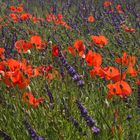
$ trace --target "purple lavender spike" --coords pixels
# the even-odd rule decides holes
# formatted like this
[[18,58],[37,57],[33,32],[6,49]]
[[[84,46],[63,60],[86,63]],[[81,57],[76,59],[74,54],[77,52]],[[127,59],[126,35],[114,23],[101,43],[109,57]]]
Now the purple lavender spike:
[[77,74],[75,69],[70,65],[69,65],[65,59],[65,58],[62,53],[63,52],[59,52],[59,58],[63,65],[67,70],[69,74],[72,78],[73,80],[77,82],[77,86],[82,87],[83,87],[84,83],[84,81],[82,80],[80,80],[80,76]]
[[92,127],[95,125],[95,120],[93,120],[91,116],[86,116],[85,119],[87,123],[87,126]]
[[12,57],[11,52],[12,54],[11,47],[7,46],[9,45],[7,43],[4,48],[5,48],[5,53],[4,51],[5,55],[6,58],[11,58]]
[[94,134],[99,134],[100,133],[100,129],[98,127],[94,126],[90,129],[92,130]]
[[16,40],[17,42],[17,37],[16,33],[14,33],[13,38],[13,42],[15,45]]
[[0,131],[0,137],[3,137],[4,139],[5,140],[11,140],[10,136],[7,134],[5,134],[7,133],[1,130]]
[[34,140],[45,140],[45,139],[39,136]]
[[15,32],[12,39],[12,44],[10,48],[10,50],[13,50],[15,46],[15,42],[17,41],[17,37]]
[[[70,114],[69,110],[64,101],[63,99],[62,102],[64,106],[65,114],[68,119],[81,134],[83,131],[78,121]],[[85,136],[85,133],[84,134]]]
[[2,27],[2,37],[4,38],[5,35],[4,31],[4,27]]
[[111,13],[112,15],[112,23],[116,30],[119,32],[120,28],[120,25],[118,21],[117,20],[117,16],[116,18],[117,15],[113,13]]
[[94,132],[92,133],[97,134],[101,131],[100,130],[99,128],[95,126],[95,121],[92,117],[88,115],[88,113],[86,109],[81,103],[78,99],[76,102],[76,103],[81,113],[81,115],[85,120],[88,127],[90,127],[90,129]]
[[80,101],[77,100],[76,102],[79,109],[81,113],[81,116],[85,118],[87,115],[87,109],[85,108],[84,107],[80,102]]
[[93,127],[95,123],[95,119],[94,121],[91,116],[89,116],[87,111],[85,107],[80,103],[81,102],[77,100],[76,102],[79,109],[81,113],[81,115],[85,120],[87,124],[87,126],[92,127]]
[[57,14],[57,9],[56,11],[57,7],[56,9],[56,2],[53,7],[53,13],[56,14]]
[[87,114],[87,110],[84,108],[80,108],[82,109],[81,112],[81,116],[85,118],[86,121],[87,119],[86,120]]
[[77,119],[76,121],[74,117],[70,116],[70,119],[76,128],[78,126],[78,122]]
[[75,81],[76,82],[80,80],[80,75],[79,74],[75,74],[72,78],[74,82]]
[[64,73],[64,68],[62,66],[60,69],[60,73],[62,77],[63,79],[65,74]]
[[65,59],[61,59],[62,64],[65,66],[66,64],[66,60]]
[[76,128],[77,128],[79,132],[82,132],[82,128],[81,128],[79,123],[78,122],[73,116],[70,116],[70,120],[75,127]]
[[68,64],[66,67],[67,70],[70,69],[71,65]]
[[25,119],[24,124],[25,126],[28,131],[30,136],[32,140],[46,140],[42,137],[38,136],[36,132],[26,120]]
[[70,76],[74,76],[76,73],[75,69],[71,66],[68,68],[68,74],[69,72]]
[[83,82],[85,81],[81,80],[77,82],[77,86],[82,87],[83,87],[85,83]]
[[46,83],[46,87],[45,85],[46,89],[50,102],[50,107],[53,108],[54,106],[53,107],[54,100],[53,96],[47,84]]

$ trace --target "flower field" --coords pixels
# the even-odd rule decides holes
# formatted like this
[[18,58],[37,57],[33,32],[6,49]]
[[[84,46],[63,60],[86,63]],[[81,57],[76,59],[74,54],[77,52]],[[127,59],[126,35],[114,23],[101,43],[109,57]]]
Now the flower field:
[[13,0],[1,0],[0,3],[0,140],[93,140],[140,140],[140,4],[139,0],[110,0],[108,1],[102,0]]

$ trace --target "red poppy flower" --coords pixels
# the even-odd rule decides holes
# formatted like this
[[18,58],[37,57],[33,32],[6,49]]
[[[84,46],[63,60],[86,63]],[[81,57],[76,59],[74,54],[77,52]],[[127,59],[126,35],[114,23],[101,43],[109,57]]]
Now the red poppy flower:
[[20,13],[23,12],[23,7],[19,7],[21,6],[17,7],[16,8],[16,12]]
[[55,77],[52,73],[48,73],[46,77],[46,78],[50,83]]
[[105,36],[101,35],[99,36],[91,36],[92,41],[97,45],[99,45],[101,48],[105,46],[106,44],[107,46],[108,40]]
[[18,15],[13,13],[8,15],[15,21],[16,23],[18,19]]
[[126,73],[131,75],[133,77],[137,76],[137,74],[138,74],[136,70],[134,69],[132,64],[129,64],[128,68]]
[[60,21],[60,24],[64,26],[65,28],[70,29],[72,28],[64,21]]
[[3,78],[5,75],[5,69],[6,61],[1,61],[0,64],[0,80],[2,80],[2,76]]
[[15,6],[11,6],[8,8],[12,11],[15,11],[16,9],[16,7]]
[[102,62],[102,57],[99,53],[93,52],[90,50],[89,49],[88,53],[87,53],[85,58],[86,62],[89,66],[100,67],[100,66]]
[[29,92],[25,92],[24,94],[23,92],[22,99],[27,103],[29,104],[27,105],[30,105],[34,107],[35,108],[39,106],[39,103],[41,103],[45,101],[45,99],[44,98],[40,98],[36,99],[33,95],[33,94]]
[[23,63],[21,63],[21,68],[24,74],[25,74],[29,77],[27,78],[30,78],[34,76],[34,70],[31,65],[27,65]]
[[55,71],[52,71],[52,73],[48,73],[46,76],[46,79],[49,81],[47,82],[51,82],[54,78],[58,78],[59,76],[59,74],[57,70],[53,70]]
[[47,23],[48,22],[52,22],[52,20],[55,24],[56,25],[61,25],[67,28],[67,29],[71,29],[69,25],[64,21],[63,22],[63,18],[62,14],[54,15],[55,14],[50,14],[46,16]]
[[84,58],[85,57],[84,52],[85,54],[85,46],[83,41],[81,40],[76,40],[74,43],[74,47],[75,47],[79,54],[79,56],[83,57]]
[[40,73],[45,74],[46,74],[53,69],[53,66],[51,65],[47,65],[49,66],[39,66],[38,68],[40,72]]
[[124,26],[123,29],[125,32],[132,33],[136,32],[136,30],[135,29],[130,27]]
[[104,47],[102,46],[107,45],[108,41],[108,40],[105,36],[101,35],[99,37],[101,41],[101,43],[100,47]]
[[121,64],[122,65],[127,65],[129,61],[128,58],[128,56],[126,52],[124,52],[121,58],[116,58],[116,62]]
[[126,76],[126,73],[122,73],[122,75],[116,67],[108,66],[110,67],[103,68],[102,71],[102,76],[103,74],[107,81],[108,80],[112,80],[117,81],[124,80]]
[[53,14],[50,14],[46,16],[46,19],[48,22],[55,21],[57,17]]
[[23,74],[18,70],[12,72],[11,71],[5,72],[4,80],[5,84],[9,87],[12,87],[17,85],[20,89],[22,89],[28,86],[29,82],[29,79],[25,78],[25,76],[23,76]]
[[62,14],[58,14],[57,17],[60,21],[61,20],[63,19],[63,15]]
[[68,46],[68,52],[72,54],[74,56],[76,56],[76,52],[75,48],[71,47],[73,46]]
[[15,47],[19,53],[28,53],[26,52],[34,46],[29,42],[24,40],[23,40],[18,40],[17,42],[16,40]]
[[32,17],[33,22],[35,23],[39,22],[39,19],[36,17]]
[[4,19],[0,17],[0,21],[1,23]]
[[56,57],[59,55],[59,48],[55,45],[53,46],[52,47],[52,54],[55,58]]
[[138,85],[140,85],[140,79],[136,79],[136,82],[134,82]]
[[85,50],[85,46],[82,40],[77,40],[74,42],[74,46],[79,52]]
[[103,5],[106,7],[110,6],[112,3],[109,1],[105,1]]
[[91,36],[92,41],[96,44],[100,44],[100,40],[99,36]]
[[8,67],[10,72],[11,71],[15,71],[16,69],[20,69],[21,67],[20,63],[18,63],[20,62],[16,60],[11,58],[12,59],[8,59],[6,64]]
[[131,64],[133,67],[136,63],[136,57],[134,56],[130,56],[126,54],[128,53],[124,52],[122,57],[120,58],[116,58],[116,62],[119,63],[121,63],[123,65],[127,65]]
[[39,67],[35,68],[34,67],[32,77],[36,77],[41,75],[41,72],[39,71]]
[[123,13],[122,8],[121,10],[121,5],[119,3],[116,7],[116,8],[119,13]]
[[4,48],[0,48],[0,58],[2,59],[6,58],[5,57],[3,54],[5,50]]
[[18,72],[17,70],[12,72],[11,71],[5,72],[4,82],[5,82],[7,86],[12,86],[18,83],[18,82],[21,78],[22,77],[20,72]]
[[32,44],[35,44],[37,50],[38,49],[44,49],[44,46],[42,44],[42,40],[40,36],[32,36],[31,39],[30,39]]
[[28,88],[26,87],[29,85],[30,79],[28,78],[22,77],[22,79],[17,83],[19,84],[17,84],[20,89]]
[[101,77],[102,79],[103,75],[102,77],[102,71],[101,67],[95,67],[91,70],[90,71],[90,76],[93,77],[97,75]]
[[25,74],[29,75],[29,69],[27,65],[26,67],[26,71],[23,67],[24,64],[22,64],[24,63],[13,59],[9,59],[5,64],[5,67],[7,67],[6,71],[5,69],[5,74],[3,79],[4,79],[5,84],[9,87],[12,87],[17,85],[20,89],[22,89],[28,86],[30,80],[28,76],[28,78],[24,76],[26,75]]
[[123,81],[119,81],[113,84],[108,84],[107,86],[109,90],[108,97],[110,98],[114,95],[116,95],[122,97],[127,96],[125,95],[130,95],[132,92],[132,90],[130,86],[127,82]]
[[1,61],[0,64],[0,71],[5,71],[5,65],[8,63],[5,61]]
[[30,18],[31,16],[31,15],[27,13],[24,13],[20,15],[20,19],[22,20],[26,20]]
[[129,65],[130,65],[134,66],[136,63],[136,56],[129,56]]
[[88,18],[88,22],[93,23],[95,20],[93,16],[89,16]]

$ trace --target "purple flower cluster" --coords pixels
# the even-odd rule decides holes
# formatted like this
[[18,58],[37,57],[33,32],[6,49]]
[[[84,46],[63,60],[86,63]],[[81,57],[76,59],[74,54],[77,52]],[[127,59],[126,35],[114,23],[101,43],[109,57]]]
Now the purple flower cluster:
[[100,133],[100,129],[99,128],[95,126],[95,121],[92,117],[88,115],[87,109],[82,105],[80,101],[77,100],[76,103],[80,111],[81,115],[84,119],[85,120],[88,127],[90,127],[94,134],[96,134]]
[[45,138],[38,136],[36,132],[27,121],[24,121],[24,124],[29,133],[29,135],[30,135],[32,140],[45,140]]
[[80,79],[82,78],[80,76],[73,67],[69,64],[68,63],[62,53],[60,51],[59,56],[59,58],[64,67],[68,70],[67,71],[72,78],[73,81],[77,83],[77,86],[82,87],[84,85],[84,81]]
[[54,99],[52,94],[47,84],[46,83],[45,89],[48,95],[50,102],[50,106],[53,110],[54,107],[54,103],[53,105],[54,102]]
[[132,115],[130,113],[127,117],[127,119],[129,122],[132,118]]
[[62,77],[63,79],[65,75],[64,71],[64,68],[62,66],[60,69],[60,73]]
[[76,129],[80,132],[82,132],[82,128],[80,126],[79,122],[72,116],[70,116],[69,120],[71,121],[75,128],[78,128]]
[[[12,44],[11,45],[5,42],[5,48],[4,46],[5,51],[4,54],[5,52],[5,57],[8,58],[14,58],[14,50],[13,52],[15,45],[16,40],[17,42],[17,36],[15,32],[12,37],[11,35],[12,39]],[[3,28],[2,33],[3,38],[6,38],[5,36],[6,30],[5,32]],[[6,40],[7,39],[5,39],[5,40]]]
[[0,131],[0,137],[3,137],[3,140],[11,140],[10,136],[7,134],[5,134],[7,133],[1,130]]
[[86,135],[85,131],[84,134],[82,128],[79,123],[70,113],[68,108],[63,99],[62,98],[62,102],[64,106],[63,110],[65,111],[65,116],[69,122],[71,122],[76,129],[81,133],[83,133],[83,135]]

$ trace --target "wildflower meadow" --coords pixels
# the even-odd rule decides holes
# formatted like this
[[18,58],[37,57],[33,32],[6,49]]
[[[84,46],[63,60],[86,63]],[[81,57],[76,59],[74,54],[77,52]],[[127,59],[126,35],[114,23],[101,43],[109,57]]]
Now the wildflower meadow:
[[0,0],[0,140],[140,140],[140,0],[48,0]]

